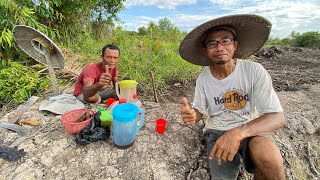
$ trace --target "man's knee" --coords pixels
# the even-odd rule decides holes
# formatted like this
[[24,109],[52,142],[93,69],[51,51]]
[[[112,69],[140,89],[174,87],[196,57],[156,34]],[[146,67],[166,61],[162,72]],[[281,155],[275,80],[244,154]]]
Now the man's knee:
[[256,180],[257,179],[272,179],[283,180],[285,179],[283,161],[280,151],[274,142],[270,139],[266,137],[261,136],[258,136],[251,138],[249,142],[249,153],[252,160],[255,166],[256,171],[254,175]]
[[100,103],[101,101],[101,97],[99,95],[95,94],[94,96],[88,97],[83,97],[84,101],[88,103]]
[[250,155],[257,170],[277,170],[282,171],[283,169],[283,159],[281,155],[280,151],[276,145],[272,140],[265,137],[258,136],[253,138],[249,141],[249,145]]

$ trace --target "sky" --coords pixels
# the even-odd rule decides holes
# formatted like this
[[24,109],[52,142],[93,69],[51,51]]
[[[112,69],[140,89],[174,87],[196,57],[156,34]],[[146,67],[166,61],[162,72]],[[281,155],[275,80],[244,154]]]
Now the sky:
[[272,24],[271,36],[274,38],[284,38],[289,37],[292,31],[301,33],[309,31],[320,31],[320,0],[206,0],[128,0],[124,3],[126,8],[118,14],[122,22],[120,25],[123,29],[137,31],[138,28],[144,26],[146,28],[151,21],[157,24],[159,20],[165,18],[169,19],[171,23],[182,31],[188,32],[201,24],[218,17],[234,14],[254,14],[262,16],[268,19]]

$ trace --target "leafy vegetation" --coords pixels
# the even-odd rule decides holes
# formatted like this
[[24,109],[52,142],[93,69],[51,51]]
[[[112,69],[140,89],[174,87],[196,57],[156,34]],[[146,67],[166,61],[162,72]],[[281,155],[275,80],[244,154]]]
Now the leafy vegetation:
[[[124,0],[81,0],[73,1],[51,0],[39,0],[35,1],[31,0],[0,0],[0,32],[1,30],[0,39],[1,51],[2,57],[7,58],[7,57],[16,59],[20,55],[13,43],[13,33],[12,33],[14,26],[18,24],[27,25],[36,29],[46,34],[55,41],[59,42],[63,45],[72,45],[81,41],[76,37],[88,34],[94,34],[99,28],[102,29],[106,24],[111,23],[113,19],[117,20],[117,13],[124,8],[123,4]],[[99,35],[105,32],[100,30],[98,36]]]
[[265,43],[265,47],[277,46],[290,47],[292,42],[292,38],[285,38],[281,39],[277,37],[277,38],[270,37],[266,44]]
[[201,70],[202,68],[187,62],[181,58],[178,52],[179,44],[186,34],[185,32],[180,32],[178,28],[173,25],[168,19],[164,18],[164,19],[159,20],[158,24],[152,22],[151,21],[147,27],[141,27],[139,32],[132,32],[123,30],[121,27],[114,29],[112,37],[104,40],[93,40],[87,37],[83,43],[78,45],[76,48],[83,51],[79,52],[82,56],[81,61],[87,64],[93,62],[100,61],[101,48],[106,44],[111,43],[115,44],[122,50],[120,55],[121,59],[118,65],[119,71],[119,79],[133,79],[140,83],[139,84],[138,88],[147,94],[151,92],[152,89],[151,72],[154,74],[156,87],[158,88],[165,85],[166,82],[172,81],[185,83],[195,79]]
[[16,103],[20,103],[24,102],[32,95],[40,95],[41,92],[48,89],[49,85],[49,77],[41,77],[34,69],[26,67],[21,64],[17,62],[8,62],[1,59],[0,78],[0,104],[6,104],[13,100]]
[[293,31],[289,37],[281,39],[277,37],[278,38],[273,38],[271,37],[268,41],[265,46],[268,47],[274,46],[293,47],[291,46],[300,47],[304,47],[311,48],[320,47],[320,32],[316,31],[312,31],[303,33],[300,33]]
[[316,47],[320,47],[320,32],[316,31],[310,31],[312,32],[308,32],[302,33],[303,34],[298,33],[295,35],[294,40],[297,45],[297,46],[302,47],[308,47],[312,48]]
[[[35,1],[31,0],[0,0],[0,49],[1,67],[0,71],[1,75],[0,100],[2,104],[12,100],[17,103],[22,102],[32,94],[47,89],[41,84],[36,84],[32,82],[39,81],[39,76],[30,72],[32,70],[23,65],[33,65],[37,63],[24,53],[15,45],[13,37],[13,29],[15,25],[27,25],[36,29],[42,32],[59,44],[63,46],[76,46],[82,39],[94,36],[98,38],[105,31],[97,31],[98,28],[103,29],[104,25],[110,23],[114,20],[117,20],[117,13],[124,8],[123,4],[124,0],[81,0],[73,1],[51,0],[39,0]],[[24,81],[19,79],[25,74],[32,74]],[[12,60],[23,64],[10,63]],[[24,88],[21,86],[27,86]]]

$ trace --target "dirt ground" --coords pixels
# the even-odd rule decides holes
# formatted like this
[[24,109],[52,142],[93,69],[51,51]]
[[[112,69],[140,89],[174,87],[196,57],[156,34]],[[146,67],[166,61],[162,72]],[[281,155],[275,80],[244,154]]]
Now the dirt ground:
[[[16,162],[5,162],[0,168],[0,180],[5,179],[158,179],[209,179],[207,160],[205,153],[205,142],[201,131],[203,124],[184,126],[179,115],[180,101],[183,95],[192,101],[195,82],[187,84],[182,84],[178,82],[172,82],[158,92],[160,103],[153,103],[151,98],[142,97],[143,106],[146,111],[145,116],[145,126],[141,129],[133,146],[126,150],[117,149],[112,142],[112,136],[106,141],[99,141],[86,146],[81,146],[76,144],[73,136],[65,132],[59,116],[44,112],[39,112],[37,108],[41,102],[34,105],[28,112],[24,114],[23,119],[35,119],[40,121],[42,125],[35,127],[29,127],[31,132],[26,140],[19,145],[19,149],[23,148],[27,154]],[[261,50],[251,59],[260,63],[267,69],[273,80],[275,88],[285,111],[286,119],[285,127],[277,131],[273,136],[284,158],[286,178],[292,180],[319,179],[320,175],[320,137],[320,110],[320,49],[304,49],[296,48],[288,49],[271,48]],[[0,144],[7,145],[14,141],[18,134],[0,128]],[[164,135],[160,135],[155,132],[155,119],[162,117],[167,119],[167,130]],[[252,176],[242,170],[238,179],[252,179]],[[0,118],[1,123],[7,121],[14,111]],[[96,105],[88,108],[97,109]]]

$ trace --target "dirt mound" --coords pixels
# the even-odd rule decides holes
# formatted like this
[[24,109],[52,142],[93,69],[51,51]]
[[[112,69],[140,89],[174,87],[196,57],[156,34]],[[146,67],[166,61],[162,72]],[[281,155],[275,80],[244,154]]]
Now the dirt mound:
[[[305,49],[301,48],[283,49],[273,47],[269,49],[264,49],[258,52],[257,55],[256,61],[262,64],[268,71],[272,77],[274,86],[277,91],[291,91],[306,90],[310,88],[310,86],[315,84],[320,83],[320,64],[320,49]],[[267,54],[264,52],[268,52]]]

